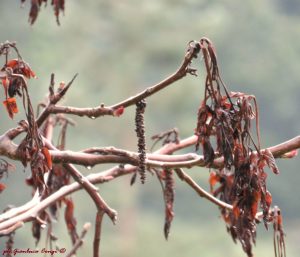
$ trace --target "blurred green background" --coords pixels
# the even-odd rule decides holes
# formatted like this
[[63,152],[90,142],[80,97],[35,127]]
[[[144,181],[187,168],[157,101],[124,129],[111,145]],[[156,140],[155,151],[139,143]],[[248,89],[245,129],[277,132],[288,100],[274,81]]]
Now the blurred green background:
[[[51,5],[42,9],[34,26],[28,25],[29,2],[21,10],[19,1],[3,0],[0,6],[0,42],[7,40],[16,41],[21,54],[37,74],[38,79],[30,81],[30,93],[35,107],[46,96],[51,72],[56,73],[56,82],[69,81],[76,72],[80,73],[62,104],[82,107],[103,104],[110,105],[130,96],[161,80],[174,71],[181,63],[188,41],[206,36],[210,38],[216,46],[222,76],[229,89],[256,95],[260,108],[260,116],[263,147],[277,144],[299,134],[300,122],[299,116],[300,80],[299,64],[300,54],[300,2],[296,0],[239,1],[235,0],[218,1],[212,0],[151,0],[107,1],[99,0],[73,1],[67,0],[65,16],[61,18],[61,26],[57,26]],[[168,243],[163,238],[164,209],[162,195],[158,180],[149,174],[145,186],[138,183],[129,187],[130,177],[121,178],[107,184],[99,186],[100,192],[106,200],[119,214],[118,224],[114,226],[105,218],[101,245],[103,256],[141,256],[145,257],[162,256],[180,257],[185,256],[201,256],[220,257],[225,255],[233,257],[244,256],[240,246],[233,243],[227,232],[216,207],[198,196],[181,182],[176,180],[175,218]],[[203,96],[204,72],[203,64],[198,58],[194,64],[199,71],[199,77],[189,76],[149,99],[146,113],[147,141],[149,146],[151,135],[175,127],[179,128],[181,138],[192,135],[196,124],[197,107]],[[67,148],[77,150],[93,146],[111,146],[136,150],[136,141],[133,123],[134,117],[134,108],[130,107],[121,118],[102,117],[96,120],[73,117],[78,125],[70,129],[67,140]],[[299,156],[291,160],[277,160],[282,174],[276,176],[269,171],[268,186],[273,196],[273,204],[279,205],[283,212],[288,257],[299,257],[300,247],[300,187]],[[19,166],[4,181],[9,187],[1,194],[0,208],[4,209],[9,203],[18,206],[30,199],[30,190],[23,182],[30,172]],[[94,223],[95,209],[92,202],[84,192],[72,195],[77,203],[75,211],[79,232],[86,221]],[[272,229],[268,231],[259,226],[257,245],[254,249],[255,256],[273,256]],[[28,224],[17,232],[15,247],[23,249],[35,247],[31,234],[31,226]],[[59,238],[60,246],[70,250],[70,241],[63,222],[57,222],[54,231]],[[1,134],[24,117],[24,113],[20,113],[11,121],[1,105]],[[92,256],[93,229],[90,230],[77,256]],[[188,171],[199,184],[207,188],[208,170],[199,168]],[[102,171],[109,166],[98,166],[90,170],[80,167],[84,174]],[[4,248],[4,239],[0,237],[0,249]],[[43,248],[44,239],[39,244]]]

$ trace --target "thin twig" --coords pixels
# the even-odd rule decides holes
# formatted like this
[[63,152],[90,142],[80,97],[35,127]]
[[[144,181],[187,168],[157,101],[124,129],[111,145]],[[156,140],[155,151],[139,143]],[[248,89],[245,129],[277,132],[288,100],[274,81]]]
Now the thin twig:
[[232,205],[226,203],[216,198],[201,187],[188,175],[181,169],[175,169],[175,171],[179,178],[184,181],[192,187],[197,193],[200,197],[203,197],[220,207],[223,208],[225,208],[229,210],[232,210]]
[[[49,108],[57,103],[65,94],[70,87],[77,76],[79,74],[75,74],[75,75],[72,79],[64,88],[53,95],[52,96],[51,89],[50,90],[50,99],[49,103],[43,111],[35,121],[39,128],[42,124],[48,117],[51,113],[49,112]],[[11,129],[4,134],[9,134],[10,139],[12,140],[18,136],[22,133],[26,131],[26,130],[27,129],[22,126],[18,126],[18,127]],[[16,77],[20,77],[24,82],[26,85],[27,83],[23,76],[19,74],[11,74]],[[50,85],[53,81],[52,80],[52,75]],[[51,85],[50,88],[52,88]]]
[[52,73],[51,77],[50,88],[49,103],[36,120],[38,127],[40,127],[45,120],[46,120],[49,115],[50,114],[49,109],[61,100],[71,86],[74,81],[78,75],[79,74],[75,74],[71,80],[71,81],[60,90],[57,90],[57,92],[53,94],[54,86],[52,86],[54,82],[54,78]]
[[101,236],[102,224],[104,213],[104,212],[100,210],[100,211],[97,212],[96,217],[95,233],[94,237],[93,250],[94,254],[93,257],[99,257],[100,255],[100,244]]
[[85,223],[83,227],[82,233],[73,246],[73,247],[70,251],[65,257],[72,257],[72,255],[76,253],[76,252],[82,245],[84,241],[85,240],[83,240],[89,229],[90,229],[91,225],[90,223]]
[[[140,101],[154,94],[170,85],[179,80],[185,76],[189,73],[195,74],[195,70],[188,67],[195,56],[198,50],[193,46],[189,45],[187,52],[181,65],[176,72],[171,75],[162,81],[154,85],[147,88],[143,91],[132,97],[130,97],[116,104],[106,107],[103,104],[99,106],[91,108],[80,108],[68,106],[54,106],[60,100],[61,96],[55,97],[55,101],[51,101],[51,105],[47,107],[37,120],[39,126],[45,120],[46,116],[52,113],[56,114],[59,113],[63,113],[81,116],[84,116],[96,118],[101,116],[110,115],[114,116],[114,111],[121,107],[125,108],[135,104]],[[70,81],[73,82],[74,78]]]

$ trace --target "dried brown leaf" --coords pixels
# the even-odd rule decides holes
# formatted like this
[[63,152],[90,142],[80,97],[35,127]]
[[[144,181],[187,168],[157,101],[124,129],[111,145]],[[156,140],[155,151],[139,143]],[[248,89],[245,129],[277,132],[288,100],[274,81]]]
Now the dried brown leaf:
[[279,170],[276,164],[275,158],[274,157],[271,151],[268,148],[264,150],[263,154],[265,161],[266,159],[267,164],[269,167],[273,172],[273,173],[278,174],[279,174]]

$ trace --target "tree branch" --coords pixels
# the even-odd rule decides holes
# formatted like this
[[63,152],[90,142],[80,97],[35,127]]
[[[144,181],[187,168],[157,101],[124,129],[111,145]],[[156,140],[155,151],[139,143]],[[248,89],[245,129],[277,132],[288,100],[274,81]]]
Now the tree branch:
[[232,206],[232,205],[226,203],[220,200],[209,193],[201,187],[188,175],[181,169],[175,169],[175,171],[177,175],[181,180],[185,182],[196,191],[199,196],[205,198],[216,205],[222,208],[225,208],[231,211],[233,207]]
[[[53,150],[50,150],[53,162],[58,163],[71,163],[86,166],[93,166],[104,163],[116,163],[137,165],[139,161],[138,153],[112,147],[97,148],[97,147],[86,149],[80,152],[66,151],[61,151],[53,147],[49,141]],[[197,136],[192,136],[179,142],[178,144],[174,143],[167,144],[161,148],[159,153],[147,154],[146,164],[149,168],[153,167],[168,168],[189,168],[196,166],[204,167],[208,164],[206,164],[202,155],[192,154],[194,153],[179,155],[174,155],[170,156],[165,154],[185,148],[195,144],[197,140]],[[300,148],[300,135],[294,138],[277,145],[268,148],[276,158],[279,158],[283,155],[293,150]],[[8,157],[12,159],[20,160],[20,156],[17,155],[17,145],[13,144],[8,138],[2,136],[0,139],[0,154]],[[213,168],[222,168],[224,164],[223,156],[214,160],[210,167]]]
[[[193,58],[196,56],[199,50],[194,44],[190,43],[181,65],[176,72],[171,75],[167,78],[160,82],[154,85],[149,87],[143,91],[132,97],[130,97],[116,104],[106,107],[103,104],[99,106],[91,108],[80,108],[68,106],[58,106],[54,105],[62,98],[60,97],[54,97],[55,101],[51,101],[37,120],[38,125],[40,126],[50,113],[56,114],[60,113],[69,114],[80,116],[86,116],[92,118],[96,118],[102,116],[108,115],[117,116],[115,112],[119,108],[125,108],[135,104],[140,101],[154,94],[170,85],[184,77],[189,73],[195,75],[196,70],[189,67]],[[73,82],[74,78],[70,81]]]
[[74,253],[75,254],[79,247],[80,248],[82,246],[83,242],[83,240],[86,234],[90,228],[91,224],[89,223],[85,223],[83,227],[82,233],[73,246],[73,247],[70,251],[65,257],[72,257]]
[[[77,181],[86,191],[90,196],[94,202],[97,208],[96,221],[95,225],[94,248],[93,256],[95,257],[99,257],[99,250],[101,231],[102,221],[104,213],[108,215],[114,224],[116,224],[115,223],[117,219],[117,212],[109,207],[108,205],[100,195],[97,188],[71,164],[68,164],[64,163],[63,166],[71,175],[75,181]],[[56,150],[58,150],[46,139],[44,139],[49,149]]]
[[[32,219],[32,217],[35,217],[37,213],[46,208],[54,202],[69,194],[81,189],[82,184],[75,183],[63,187],[58,191],[54,193],[42,201],[34,200],[29,201],[28,203],[20,207],[11,209],[7,212],[0,215],[0,235],[2,230],[14,225],[16,223],[20,221],[24,221],[25,222]],[[125,165],[125,168],[117,166],[115,167],[97,174],[91,174],[85,177],[90,183],[94,184],[107,182],[112,180],[120,176],[131,174],[136,171],[136,167],[131,165]],[[286,142],[270,147],[271,153],[273,150],[276,158],[292,150],[300,148],[300,136],[299,136],[287,141],[287,147],[285,143]],[[182,149],[183,146],[187,147],[194,144],[195,137],[193,136],[186,139],[182,140],[177,144],[171,143],[162,147],[162,148],[155,152],[154,154],[159,154],[164,155],[171,154],[176,151]],[[222,161],[217,164],[221,166]]]
[[96,224],[95,228],[94,243],[93,241],[94,247],[94,257],[99,257],[100,255],[100,244],[101,236],[102,224],[104,213],[103,211],[98,211],[96,215]]

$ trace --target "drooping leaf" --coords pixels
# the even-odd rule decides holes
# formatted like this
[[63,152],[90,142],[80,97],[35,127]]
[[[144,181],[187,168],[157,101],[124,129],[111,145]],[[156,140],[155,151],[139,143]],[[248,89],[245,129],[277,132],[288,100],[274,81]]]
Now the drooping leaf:
[[39,242],[41,237],[41,228],[40,223],[36,220],[35,219],[32,223],[32,234],[33,236],[36,240],[36,246]]
[[220,177],[215,171],[211,171],[210,174],[209,178],[209,182],[211,190],[212,193],[212,191],[214,186],[215,186],[217,182],[220,182]]
[[66,205],[65,212],[65,221],[73,244],[77,241],[78,237],[77,231],[76,230],[76,226],[77,222],[74,216],[74,204],[71,198],[65,198],[64,201]]
[[31,6],[29,14],[29,22],[32,26],[33,25],[37,18],[39,11],[39,7],[38,0],[31,0]]
[[265,200],[268,207],[270,207],[272,203],[272,197],[271,193],[267,190],[265,196]]
[[9,98],[6,99],[8,100],[3,101],[3,103],[8,113],[10,118],[13,119],[14,115],[14,114],[18,113],[18,108],[16,103],[16,99],[13,97]]
[[274,172],[272,173],[279,174],[279,170],[276,164],[275,158],[274,157],[271,151],[268,148],[264,150],[263,154],[268,166],[269,166],[269,168]]
[[202,143],[203,148],[204,162],[207,164],[211,164],[214,160],[215,155],[214,150],[208,138],[204,138],[203,142]]
[[49,148],[43,147],[42,150],[42,152],[46,160],[46,164],[50,171],[52,168],[52,158],[48,149]]
[[6,185],[2,183],[0,183],[0,193],[1,193],[6,189]]

